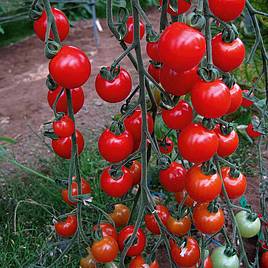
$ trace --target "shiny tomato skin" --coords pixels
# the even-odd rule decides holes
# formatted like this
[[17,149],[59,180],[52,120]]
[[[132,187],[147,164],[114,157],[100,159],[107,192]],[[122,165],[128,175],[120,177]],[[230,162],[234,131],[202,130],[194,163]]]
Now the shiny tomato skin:
[[[131,256],[129,257],[140,255],[143,250],[144,250],[146,243],[146,237],[141,228],[139,228],[136,236],[137,240],[137,241],[134,245],[130,247],[127,253],[127,256]],[[134,230],[134,226],[132,225],[130,225],[125,227],[119,232],[118,237],[118,244],[121,252],[124,248],[124,244],[127,239],[131,236]]]
[[225,72],[230,72],[234,70],[240,66],[244,60],[246,51],[243,42],[238,38],[233,41],[234,42],[229,43],[225,43],[222,39],[222,34],[220,33],[213,37],[211,44],[212,44],[212,52],[213,64],[221,70]]
[[183,190],[185,186],[185,181],[186,169],[180,164],[176,162],[172,162],[168,168],[163,170],[160,170],[159,175],[160,182],[166,191],[170,192],[178,192]]
[[[55,20],[59,35],[61,41],[63,41],[68,35],[70,26],[67,18],[64,13],[60,10],[56,8],[52,8],[52,12]],[[40,40],[45,41],[45,37],[47,25],[47,16],[45,11],[44,9],[40,17],[36,20],[35,19],[33,27],[37,36]],[[51,30],[50,34],[50,38],[54,39],[53,35]]]
[[145,262],[144,258],[140,255],[139,255],[135,257],[130,261],[129,268],[142,268],[145,266],[142,266],[146,263]]
[[242,99],[243,99],[242,95],[242,91],[239,85],[238,84],[234,84],[234,85],[230,90],[231,100],[231,104],[228,111],[227,110],[227,114],[229,114],[233,113],[238,110],[242,103]]
[[151,62],[148,67],[148,72],[154,79],[158,84],[160,80],[160,72],[161,68],[159,67],[154,66]]
[[116,240],[112,237],[111,236],[107,236],[98,241],[94,241],[92,246],[91,249],[92,254],[95,260],[100,263],[108,263],[113,261],[116,257],[119,251],[118,245]]
[[201,165],[193,165],[188,171],[185,178],[185,187],[191,198],[197,202],[201,203],[202,202],[209,202],[213,200],[221,193],[222,185],[221,179],[219,175],[217,173],[212,175],[207,175],[201,171]]
[[175,198],[179,204],[182,202],[186,194],[187,194],[186,200],[184,202],[184,206],[191,207],[193,206],[195,202],[189,195],[186,190],[182,190],[184,191],[176,192],[175,194]]
[[[187,2],[189,1],[182,0],[178,0],[177,3],[178,11],[176,12],[170,7],[169,0],[168,3],[167,13],[168,13],[173,16],[181,15],[182,14],[189,10],[191,6],[191,1]],[[160,6],[162,6],[162,0],[159,1]]]
[[160,62],[160,60],[158,50],[158,41],[156,42],[147,42],[146,49],[147,55],[155,62]]
[[132,164],[128,169],[133,179],[133,185],[139,184],[141,180],[141,174],[142,166],[140,162],[136,160],[134,160]]
[[260,263],[260,267],[263,268],[268,268],[268,251],[267,251],[263,253],[261,257]]
[[189,216],[187,215],[182,218],[178,220],[171,216],[170,215],[168,219],[166,225],[168,230],[172,233],[176,235],[181,237],[182,236],[186,235],[189,230],[190,230],[191,226],[191,220]]
[[[242,107],[247,108],[253,105],[254,102],[245,98],[244,96],[242,99],[242,102],[241,106],[244,106]],[[249,90],[242,90],[243,94],[244,95],[251,96],[249,97],[254,97],[254,95],[252,91],[251,94]]]
[[245,193],[247,186],[247,180],[245,176],[240,172],[239,176],[236,178],[237,177],[232,177],[230,173],[230,167],[223,167],[222,169],[221,167],[222,176],[225,187],[229,198],[231,199],[235,199],[239,198]]
[[207,161],[214,156],[217,151],[218,147],[218,138],[216,134],[213,130],[209,130],[205,128],[199,124],[192,123],[182,130],[178,138],[178,144],[179,152],[181,153],[182,157],[191,162],[196,163],[201,163]]
[[111,224],[107,223],[100,223],[99,226],[97,225],[94,226],[93,229],[95,231],[99,228],[100,228],[102,232],[102,236],[105,237],[109,236],[115,238],[113,239],[117,240],[117,232],[115,228]]
[[247,126],[246,130],[247,134],[252,138],[257,138],[261,136],[262,134],[259,132],[255,130],[254,129],[253,124],[251,123]]
[[198,243],[195,239],[191,237],[187,237],[187,241],[185,246],[182,248],[178,246],[172,240],[171,247],[171,255],[174,262],[180,267],[189,267],[194,265],[199,261],[200,257],[200,249]]
[[220,207],[217,212],[210,212],[208,209],[208,203],[201,203],[196,206],[195,205],[193,212],[193,222],[197,230],[205,234],[212,234],[216,233],[220,231],[224,225],[224,215],[223,211]]
[[[134,20],[132,16],[129,16],[126,22],[127,30],[127,32],[123,39],[127,44],[132,44],[134,39]],[[145,32],[145,27],[143,22],[141,20],[139,24],[140,26],[140,39],[141,41],[143,37]]]
[[197,72],[198,70],[198,66],[196,66],[189,70],[187,70],[183,72],[177,72],[168,66],[168,65],[164,64],[161,68],[160,73],[160,82],[166,92],[176,96],[181,96],[186,94],[190,92],[194,84],[201,80]]
[[[160,234],[160,229],[156,220],[153,214],[146,214],[144,218],[146,227],[150,231],[154,234]],[[155,209],[161,221],[165,226],[170,215],[168,208],[162,205],[157,205]]]
[[70,136],[74,133],[75,129],[75,126],[73,121],[69,116],[65,115],[63,117],[58,120],[53,122],[53,128],[54,132],[57,136],[62,138]]
[[221,117],[227,113],[230,107],[231,103],[231,96],[230,92],[228,88],[224,83],[219,80],[214,80],[216,81],[208,82],[202,81],[194,85],[191,91],[191,96],[192,104],[197,113],[207,118],[217,118]]
[[150,264],[149,268],[160,268],[159,264],[158,264],[157,260],[155,260]]
[[[72,98],[72,105],[74,113],[77,113],[82,107],[84,103],[84,93],[82,88],[81,87],[79,88],[70,89],[71,94]],[[64,90],[59,99],[56,106],[56,112],[62,112],[66,114],[68,113],[67,97],[66,94],[65,90]],[[48,90],[47,98],[49,105],[52,109],[53,104],[55,101],[62,88],[62,87],[59,86],[58,88],[53,91]]]
[[224,135],[221,131],[219,126],[218,124],[214,130],[217,135],[219,140],[219,144],[218,148],[217,153],[220,157],[226,157],[230,155],[235,152],[239,145],[239,137],[235,130],[232,130],[228,135]]
[[175,70],[181,72],[192,69],[194,67],[199,64],[205,53],[206,47],[205,39],[202,33],[195,29],[183,23],[175,22],[167,27],[163,32],[159,40],[159,54],[161,62],[165,64]]
[[114,206],[114,210],[113,212],[109,214],[112,219],[114,222],[116,227],[123,227],[121,226],[127,225],[131,213],[129,208],[126,205],[122,204],[117,204]]
[[[54,152],[59,156],[66,159],[70,159],[71,158],[72,148],[72,138],[70,135],[69,137],[54,139],[51,142],[52,147]],[[80,155],[84,148],[84,139],[80,131],[76,130],[75,132],[76,134],[76,138],[78,155]]]
[[133,180],[131,175],[127,168],[123,166],[122,169],[123,175],[118,178],[113,178],[109,173],[110,167],[105,168],[102,173],[100,179],[100,186],[103,191],[108,195],[114,197],[120,197],[127,193],[131,188],[133,184]]
[[54,224],[55,229],[57,234],[62,237],[70,237],[74,235],[76,233],[77,229],[77,216],[75,215],[68,215],[65,221],[59,221]]
[[173,141],[169,138],[167,136],[163,142],[159,142],[159,149],[162,154],[170,154],[172,151],[174,147],[174,145]]
[[68,46],[64,45],[60,50],[53,59],[50,60],[49,65],[49,72],[51,76],[56,83],[64,88],[69,89],[79,87],[83,85],[88,79],[91,73],[91,65],[89,60],[87,56],[83,51],[76,47],[72,46]]
[[95,80],[95,85],[96,91],[100,98],[107,102],[111,103],[115,103],[123,101],[128,96],[131,91],[132,85],[132,80],[130,75],[125,69],[121,68],[120,67],[120,71],[118,75],[111,81],[105,80],[99,73],[97,76]]
[[107,161],[113,163],[119,162],[125,159],[131,154],[133,150],[134,144],[133,138],[131,133],[125,130],[124,132],[118,135],[117,135],[108,129],[106,129],[101,135],[99,138],[98,145],[99,151],[102,157]]
[[169,110],[165,109],[162,109],[162,117],[164,122],[167,126],[169,128],[177,130],[179,129],[180,130],[184,128],[192,122],[193,118],[193,112],[191,107],[187,102],[183,100],[179,100],[179,101],[175,107]]
[[[91,189],[90,185],[85,179],[81,178],[82,195],[83,194],[87,194],[91,193]],[[78,203],[76,202],[71,202],[68,197],[68,189],[63,189],[61,193],[62,197],[62,198],[67,204],[71,205],[75,205]],[[74,196],[74,197],[78,195],[78,185],[76,181],[72,181],[71,187],[72,191],[72,196]]]
[[246,1],[244,0],[209,0],[209,7],[212,13],[217,17],[226,22],[228,22],[234,20],[240,16],[245,6]]

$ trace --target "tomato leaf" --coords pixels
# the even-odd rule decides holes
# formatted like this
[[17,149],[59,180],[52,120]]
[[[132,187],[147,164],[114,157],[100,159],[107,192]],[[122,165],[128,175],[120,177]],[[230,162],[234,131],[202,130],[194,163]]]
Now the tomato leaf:
[[12,144],[15,144],[16,142],[16,140],[12,138],[4,136],[0,136],[0,142]]
[[247,205],[247,201],[245,197],[246,196],[242,196],[239,201],[239,205],[240,204],[242,208],[246,208]]

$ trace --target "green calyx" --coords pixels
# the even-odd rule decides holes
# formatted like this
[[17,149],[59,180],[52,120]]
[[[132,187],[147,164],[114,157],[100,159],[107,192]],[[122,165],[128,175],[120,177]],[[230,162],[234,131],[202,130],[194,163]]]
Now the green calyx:
[[157,165],[159,168],[159,169],[163,170],[167,169],[170,165],[171,164],[171,160],[170,157],[169,157],[165,155],[161,155],[161,157],[159,157],[157,161]]
[[117,180],[121,178],[123,174],[123,172],[120,166],[112,165],[109,170],[110,171],[108,171],[111,176],[112,176],[114,180]]
[[231,168],[230,170],[230,174],[232,178],[238,178],[240,175],[240,171],[239,170],[235,168]]
[[224,73],[222,79],[223,77],[223,81],[228,88],[231,89],[234,85],[236,83],[234,75],[230,73]]
[[165,108],[163,109],[172,110],[170,109],[174,108],[174,104],[171,98],[167,98],[169,97],[161,92],[161,93],[160,97],[161,95],[160,107]]
[[238,32],[236,26],[234,24],[230,24],[232,25],[228,27],[225,27],[222,33],[222,40],[226,43],[230,43],[234,41],[238,36]]
[[156,42],[158,41],[160,37],[158,33],[154,31],[151,25],[146,25],[146,41],[149,42]]
[[199,30],[202,30],[204,28],[206,21],[205,17],[201,14],[203,13],[198,11],[192,13],[187,16],[187,21],[188,25]]
[[220,129],[222,134],[226,136],[230,134],[233,130],[234,129],[232,125],[230,124],[226,125],[228,124],[224,125],[226,124],[220,124]]
[[198,71],[198,73],[201,79],[207,82],[211,82],[219,78],[219,72],[216,68],[212,66],[207,66],[209,67],[200,67]]
[[248,220],[252,222],[254,222],[258,217],[257,213],[254,213],[253,212],[249,213],[249,215],[247,217]]
[[129,16],[129,12],[127,8],[125,7],[120,7],[116,15],[116,19],[118,23],[117,30],[117,31],[119,35],[119,41],[122,41],[125,36],[127,32],[127,29],[126,22]]
[[55,41],[50,39],[46,42],[45,47],[45,55],[48,59],[52,59],[60,50],[61,49],[61,45]]
[[201,167],[202,172],[206,175],[213,175],[217,173],[217,170],[214,163],[211,161],[207,161],[209,162],[204,162]]
[[217,213],[219,209],[219,206],[215,200],[211,202],[208,206],[208,211],[211,213]]
[[54,91],[58,86],[57,84],[53,79],[50,74],[47,76],[46,83],[46,85],[49,90]]
[[38,3],[30,10],[29,15],[30,19],[35,20],[39,19],[42,14],[44,8],[42,4]]
[[114,133],[115,135],[119,135],[123,133],[125,130],[123,123],[119,121],[113,121],[110,127],[110,131]]
[[117,77],[120,72],[120,66],[118,65],[116,66],[111,66],[111,68],[106,67],[102,67],[100,71],[100,74],[102,78],[106,80],[111,82],[112,81]]
[[224,251],[224,254],[229,257],[231,257],[235,255],[236,255],[236,251],[231,245],[227,245]]
[[207,118],[203,118],[202,123],[202,124],[205,128],[209,130],[213,130],[215,126],[215,122],[211,119]]

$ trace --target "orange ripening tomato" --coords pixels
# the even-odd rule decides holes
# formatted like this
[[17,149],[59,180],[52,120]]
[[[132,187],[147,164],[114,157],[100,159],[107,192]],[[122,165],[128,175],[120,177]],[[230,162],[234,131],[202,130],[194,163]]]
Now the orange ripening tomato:
[[127,225],[131,213],[129,208],[126,205],[122,204],[116,204],[114,207],[114,211],[110,214],[109,214],[112,219],[117,227],[121,227]]
[[191,220],[189,216],[187,215],[182,218],[178,220],[171,216],[168,217],[167,223],[166,225],[168,230],[172,233],[179,236],[184,236],[190,230],[191,226]]

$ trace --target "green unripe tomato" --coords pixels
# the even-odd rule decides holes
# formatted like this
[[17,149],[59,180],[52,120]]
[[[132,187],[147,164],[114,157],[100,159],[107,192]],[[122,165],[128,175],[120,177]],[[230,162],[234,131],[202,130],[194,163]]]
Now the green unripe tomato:
[[236,254],[232,256],[227,256],[224,252],[226,248],[225,246],[221,246],[214,249],[211,255],[211,259],[213,264],[213,268],[238,268],[240,267],[239,263],[239,259],[237,255]]
[[250,214],[248,212],[244,211],[241,211],[237,213],[235,217],[236,217],[237,222],[239,231],[240,231],[242,237],[245,238],[249,238],[253,237],[259,233],[261,227],[261,223],[259,218],[257,218],[254,220],[252,220],[248,218]]

